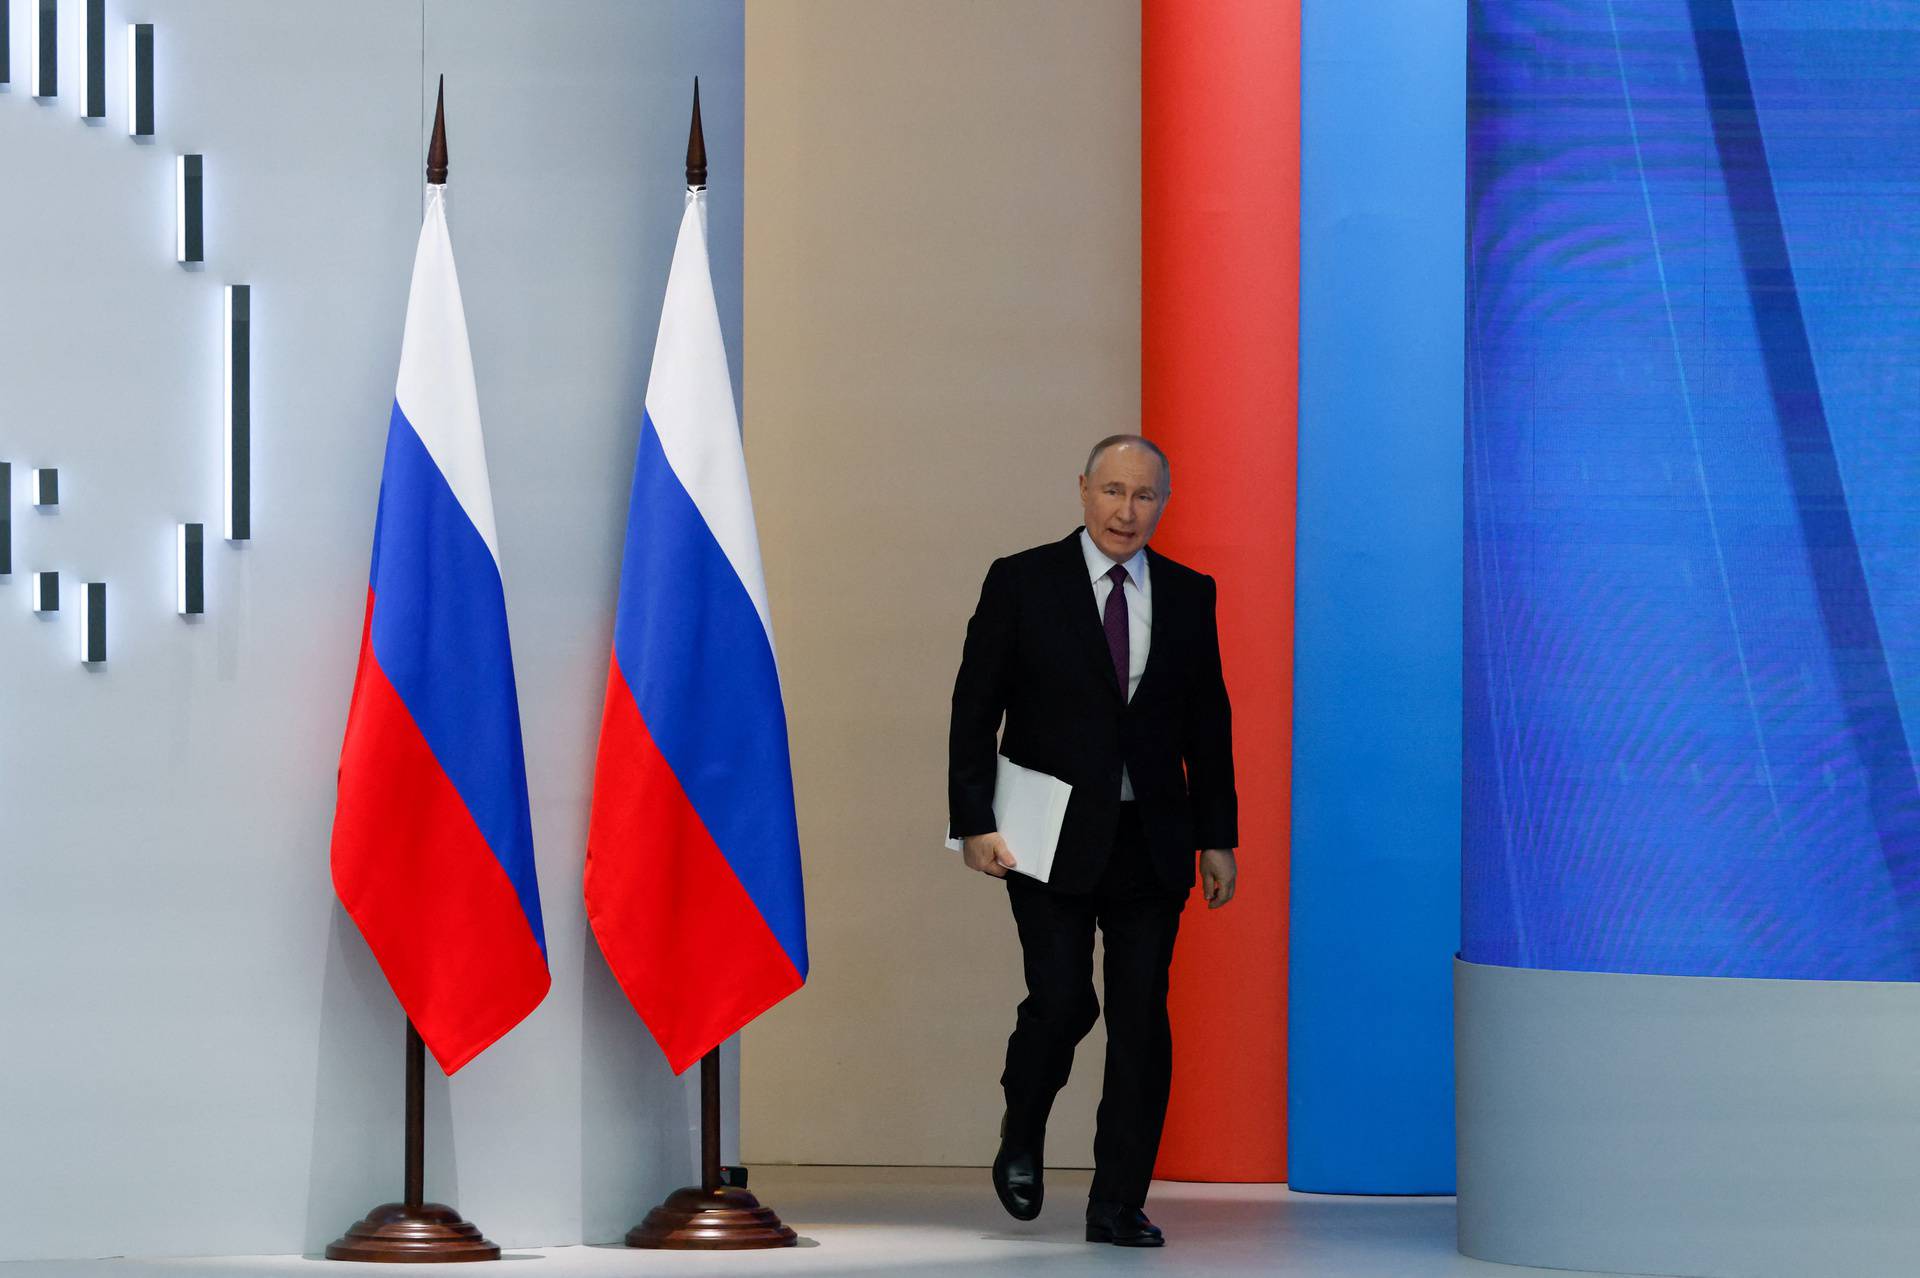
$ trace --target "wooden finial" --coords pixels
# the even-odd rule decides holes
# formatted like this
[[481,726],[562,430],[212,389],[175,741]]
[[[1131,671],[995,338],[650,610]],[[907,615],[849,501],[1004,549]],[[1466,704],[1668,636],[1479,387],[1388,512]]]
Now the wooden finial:
[[691,188],[704,188],[707,183],[707,162],[701,118],[699,98],[699,85],[697,75],[694,84],[693,105],[686,164],[687,185]]
[[444,75],[440,75],[434,122],[427,158],[426,178],[428,183],[434,185],[443,185],[447,182],[448,170],[448,154],[445,134],[444,115]]

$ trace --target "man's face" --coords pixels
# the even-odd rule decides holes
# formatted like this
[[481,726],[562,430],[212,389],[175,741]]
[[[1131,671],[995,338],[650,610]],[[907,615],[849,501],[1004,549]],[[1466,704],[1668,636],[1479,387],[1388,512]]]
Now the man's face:
[[1079,478],[1084,524],[1098,549],[1117,562],[1124,562],[1148,542],[1162,513],[1167,498],[1165,478],[1157,456],[1137,444],[1121,444],[1108,448],[1098,457],[1091,472]]

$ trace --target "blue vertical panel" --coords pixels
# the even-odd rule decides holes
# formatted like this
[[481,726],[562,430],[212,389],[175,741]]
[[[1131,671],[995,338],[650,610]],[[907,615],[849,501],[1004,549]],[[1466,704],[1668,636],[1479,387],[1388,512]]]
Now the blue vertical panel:
[[1867,0],[1507,0],[1475,6],[1471,32],[1464,955],[1477,963],[1686,975],[1867,980],[1920,978],[1920,807],[1908,727],[1920,688],[1920,140],[1911,123],[1920,69],[1920,6]]
[[1457,947],[1460,817],[1461,420],[1465,13],[1456,0],[1309,1],[1303,17],[1302,197],[1299,478],[1289,1079],[1289,1180],[1296,1190],[1378,1193],[1450,1193],[1454,1184],[1450,961]]

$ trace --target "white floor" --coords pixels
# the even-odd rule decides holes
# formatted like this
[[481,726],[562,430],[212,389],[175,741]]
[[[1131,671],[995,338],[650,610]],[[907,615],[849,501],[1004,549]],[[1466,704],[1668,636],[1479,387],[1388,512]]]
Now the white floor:
[[[503,1258],[508,1274],[540,1278],[612,1275],[687,1275],[888,1274],[914,1275],[1049,1274],[1285,1275],[1289,1278],[1522,1278],[1523,1274],[1570,1278],[1569,1272],[1512,1267],[1469,1260],[1454,1251],[1454,1201],[1449,1198],[1363,1198],[1292,1194],[1283,1187],[1157,1183],[1147,1206],[1170,1240],[1163,1251],[1133,1251],[1083,1242],[1080,1219],[1088,1173],[1050,1172],[1048,1210],[1032,1224],[1017,1223],[1000,1211],[983,1169],[755,1168],[753,1190],[803,1236],[797,1248],[749,1253],[639,1252],[611,1245],[513,1251]],[[312,1256],[16,1262],[0,1264],[0,1278],[155,1278],[420,1273],[418,1265],[334,1265]]]

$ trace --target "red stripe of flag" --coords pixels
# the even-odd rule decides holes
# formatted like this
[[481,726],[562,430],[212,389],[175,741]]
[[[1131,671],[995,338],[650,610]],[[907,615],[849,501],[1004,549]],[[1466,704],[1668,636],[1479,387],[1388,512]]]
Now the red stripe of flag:
[[590,925],[621,986],[678,1074],[803,983],[802,979],[691,804],[648,731],[616,659],[611,664],[601,732],[585,874],[585,896]]
[[336,893],[367,941],[404,1010],[445,1072],[452,1075],[531,1012],[551,985],[548,969],[513,886],[373,653],[369,635],[374,598],[371,593],[341,770],[356,782],[341,788],[336,811],[332,862]]

